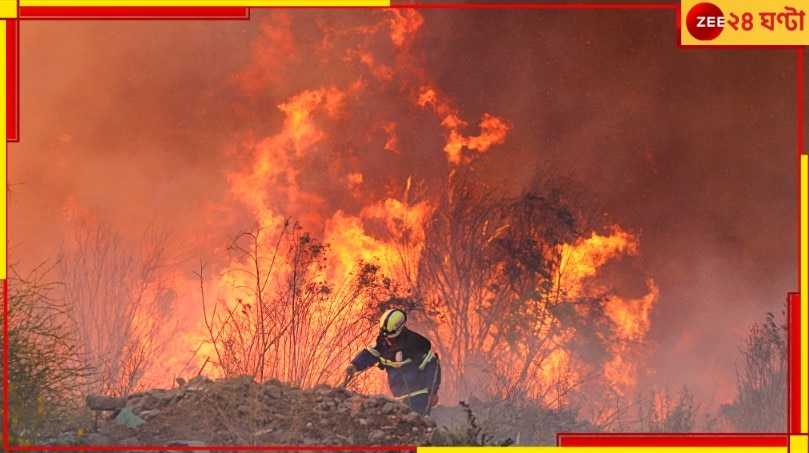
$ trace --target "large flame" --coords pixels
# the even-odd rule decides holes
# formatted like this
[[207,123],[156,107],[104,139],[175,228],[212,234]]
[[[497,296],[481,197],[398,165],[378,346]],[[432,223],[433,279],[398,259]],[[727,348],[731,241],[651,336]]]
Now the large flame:
[[[252,319],[290,316],[291,302],[307,304],[306,327],[291,323],[288,329],[299,329],[298,345],[279,340],[270,352],[280,378],[299,379],[299,384],[339,383],[335,374],[368,341],[369,323],[346,326],[349,320],[362,320],[364,306],[371,302],[364,296],[349,297],[348,282],[359,270],[360,263],[374,263],[380,274],[416,288],[425,240],[425,230],[442,196],[431,187],[416,194],[413,167],[386,165],[389,159],[413,159],[414,153],[435,155],[449,163],[449,172],[473,164],[480,154],[500,151],[511,129],[511,121],[487,112],[477,120],[466,120],[457,103],[430,78],[409,50],[425,20],[415,9],[396,9],[370,15],[370,23],[346,25],[320,18],[316,28],[322,37],[300,42],[292,32],[294,16],[280,13],[261,23],[262,34],[252,48],[252,64],[231,78],[247,93],[274,94],[272,133],[239,142],[228,151],[236,169],[229,174],[229,199],[209,205],[211,223],[241,219],[234,212],[242,208],[250,219],[238,227],[254,224],[250,243],[242,244],[251,254],[232,256],[206,276],[210,281],[186,283],[183,289],[193,294],[204,290],[209,319],[213,305],[221,302],[224,315]],[[561,304],[596,295],[609,298],[604,313],[615,326],[603,374],[609,384],[629,391],[635,384],[642,365],[636,362],[635,347],[649,333],[649,314],[660,294],[654,281],[648,280],[648,293],[640,298],[623,298],[597,277],[605,264],[639,253],[639,239],[618,225],[605,232],[586,231],[583,237],[554,249],[560,258],[552,289]],[[549,404],[561,404],[565,384],[575,385],[588,371],[567,346],[579,333],[572,327],[559,325],[552,310],[536,308],[526,330],[548,340],[541,348],[525,343],[493,345],[498,326],[462,354],[439,350],[449,372],[463,360],[478,360],[465,377],[472,391],[482,391],[491,367],[517,363],[525,356],[537,356],[524,368],[506,368],[492,385],[512,385],[527,379],[529,396],[542,398]],[[329,248],[324,262],[313,261],[296,270],[322,286],[322,293],[286,296],[277,314],[262,313],[255,302],[259,291],[268,299],[289,288],[291,254],[300,253],[303,231]],[[221,359],[208,340],[220,333],[199,320],[195,333],[181,332],[165,363],[172,367],[211,374]],[[455,333],[442,324],[441,316],[457,315],[471,323],[480,322],[477,307],[469,306],[464,313],[442,312],[414,327],[434,326],[437,344],[448,344]],[[291,358],[350,330],[352,335],[334,355],[310,357],[305,368]],[[488,302],[501,297],[496,287],[487,287],[477,297]],[[413,136],[425,133],[422,124],[434,126],[432,140],[417,141]],[[447,374],[446,394],[462,397],[461,388],[452,388],[455,379]],[[406,113],[380,106],[378,98],[393,99]],[[183,303],[198,307],[200,296],[191,295]],[[477,351],[489,351],[497,357],[474,357]],[[300,221],[301,231],[292,229],[289,219]],[[382,390],[381,384],[368,383],[366,389]],[[414,148],[436,143],[435,151]],[[287,247],[284,237],[299,241]],[[202,318],[201,308],[188,310]],[[312,372],[317,368],[329,371],[327,375]],[[498,233],[485,230],[495,240]],[[368,115],[369,106],[379,107]]]
[[[659,288],[650,278],[647,282],[649,293],[638,299],[626,299],[614,294],[609,295],[606,314],[615,325],[613,333],[614,339],[610,346],[612,357],[604,367],[604,375],[612,386],[620,392],[633,388],[636,384],[639,365],[631,355],[634,349],[631,345],[643,341],[650,327],[650,313],[659,298]],[[589,238],[583,239],[574,244],[563,246],[562,263],[557,281],[560,290],[565,292],[570,297],[579,297],[585,291],[598,293],[607,291],[606,287],[592,287],[592,279],[607,262],[628,255],[636,254],[639,246],[637,238],[615,225],[611,234],[607,235],[592,234]]]
[[[323,200],[319,194],[300,190],[298,178],[302,168],[308,165],[317,143],[324,139],[325,135],[314,115],[324,113],[327,118],[335,118],[339,113],[346,94],[334,87],[303,91],[278,106],[285,118],[280,132],[264,139],[253,145],[253,156],[242,171],[231,175],[231,190],[234,197],[241,202],[256,216],[259,223],[269,225],[280,223],[283,215],[274,213],[278,206],[316,206]],[[348,179],[350,184],[356,184],[359,176],[353,173]],[[304,210],[293,209],[293,212],[302,214]]]

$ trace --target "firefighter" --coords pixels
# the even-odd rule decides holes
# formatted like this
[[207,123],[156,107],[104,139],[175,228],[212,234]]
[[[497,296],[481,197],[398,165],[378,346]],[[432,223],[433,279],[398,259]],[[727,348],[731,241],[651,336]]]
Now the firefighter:
[[379,327],[379,334],[375,342],[358,353],[346,370],[346,383],[352,379],[356,373],[365,370],[375,364],[387,372],[387,378],[390,389],[396,399],[406,404],[414,411],[422,415],[428,415],[438,401],[438,392],[441,380],[440,362],[437,355],[431,350],[431,341],[406,327],[407,315],[403,310],[389,309],[381,316]]

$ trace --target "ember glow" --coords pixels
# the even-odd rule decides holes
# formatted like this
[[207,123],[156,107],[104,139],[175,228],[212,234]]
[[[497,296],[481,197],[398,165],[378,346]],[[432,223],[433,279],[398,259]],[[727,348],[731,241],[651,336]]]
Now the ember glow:
[[[765,311],[777,311],[785,292],[794,290],[794,243],[781,232],[795,230],[792,156],[795,114],[782,106],[793,105],[794,58],[774,52],[681,52],[671,41],[669,12],[416,9],[378,10],[254,10],[249,21],[121,22],[25,22],[21,28],[21,142],[9,146],[9,260],[30,268],[49,257],[80,222],[107,225],[128,241],[136,241],[151,224],[172,232],[175,332],[144,380],[144,385],[170,385],[176,375],[215,374],[221,358],[211,344],[205,318],[219,302],[221,315],[290,323],[287,330],[255,330],[272,354],[244,366],[279,370],[277,377],[308,385],[339,382],[346,361],[373,338],[373,325],[366,310],[383,296],[410,297],[433,305],[412,315],[413,328],[430,334],[445,366],[444,402],[514,390],[555,403],[552,383],[595,380],[629,398],[653,385],[684,384],[715,405],[732,399],[738,334]],[[510,261],[502,242],[519,238],[507,213],[462,226],[475,234],[441,237],[435,228],[454,201],[446,188],[465,177],[488,190],[485,195],[506,201],[548,199],[572,209],[551,211],[569,235],[527,251],[514,246],[524,261]],[[557,263],[544,286],[506,274],[527,264],[526,255]],[[465,255],[449,248],[465,240],[498,257],[491,266],[463,267]],[[528,196],[535,179],[575,181],[559,194],[552,190]],[[376,374],[357,384],[365,391],[385,391]],[[281,309],[269,313],[255,302],[258,293]],[[606,339],[607,346],[598,351],[584,344]],[[564,316],[595,323],[561,323]],[[340,344],[325,354],[312,354],[328,345]],[[289,283],[304,275],[308,286]],[[502,315],[493,323],[480,313]]]

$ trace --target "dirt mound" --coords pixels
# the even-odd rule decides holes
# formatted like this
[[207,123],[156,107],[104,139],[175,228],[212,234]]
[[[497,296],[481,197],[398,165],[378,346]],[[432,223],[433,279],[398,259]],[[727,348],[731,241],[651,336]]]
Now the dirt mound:
[[249,376],[231,379],[214,381],[201,376],[170,390],[154,390],[133,395],[103,409],[115,409],[102,415],[97,431],[86,434],[83,443],[90,445],[163,446],[179,445],[194,446],[269,446],[420,445],[428,443],[436,425],[429,417],[420,416],[401,403],[383,396],[368,396],[326,386],[303,390],[275,380],[257,384]]

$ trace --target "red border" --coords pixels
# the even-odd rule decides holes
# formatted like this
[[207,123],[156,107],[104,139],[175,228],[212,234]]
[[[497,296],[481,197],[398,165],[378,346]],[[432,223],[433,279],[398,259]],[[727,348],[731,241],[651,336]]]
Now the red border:
[[[789,447],[789,434],[726,434],[706,433],[668,434],[558,433],[557,446],[730,446]],[[250,8],[246,7],[19,7],[19,19],[68,19],[170,19],[177,20],[250,19]],[[681,49],[798,49],[798,153],[802,154],[803,82],[803,46],[681,46],[680,4],[643,5],[639,4],[584,4],[564,5],[542,4],[418,5],[406,5],[391,5],[392,8],[416,9],[591,9],[676,10],[676,46]],[[801,394],[800,367],[791,364],[800,363],[801,349],[799,334],[801,310],[798,293],[788,293],[789,380],[788,421],[787,429],[791,433],[800,433],[800,402]],[[19,141],[19,20],[7,19],[7,141]],[[178,447],[170,447],[175,450],[256,450],[277,451],[281,450],[344,451],[416,451],[414,446],[264,446],[256,447],[234,446]],[[52,446],[10,447],[6,445],[8,437],[8,420],[3,410],[3,449],[15,451],[73,451],[78,448],[89,451],[128,451],[134,449],[148,451],[164,450],[166,446]],[[8,347],[3,348],[3,400],[8,402]],[[3,281],[4,302],[3,306],[4,314],[8,314],[8,283]],[[8,345],[8,319],[3,316],[3,343]]]
[[8,341],[8,281],[3,279],[3,290],[4,294],[3,309],[3,356],[2,360],[3,366],[3,408],[2,412],[3,436],[3,444],[2,446],[4,450],[8,450],[8,436],[9,430],[7,412],[6,410],[8,399]]
[[6,130],[7,141],[14,142],[19,141],[19,24],[18,20],[6,20]]
[[789,432],[797,434],[801,432],[801,411],[800,402],[805,395],[801,395],[801,381],[800,368],[802,349],[800,338],[801,328],[801,314],[800,293],[789,293],[787,298],[788,316],[788,373],[789,377],[788,398],[788,424]]
[[42,7],[28,6],[19,8],[19,18],[24,19],[249,19],[249,8],[236,6],[232,7],[134,7],[105,6],[101,7],[88,6],[75,7],[67,6]]

